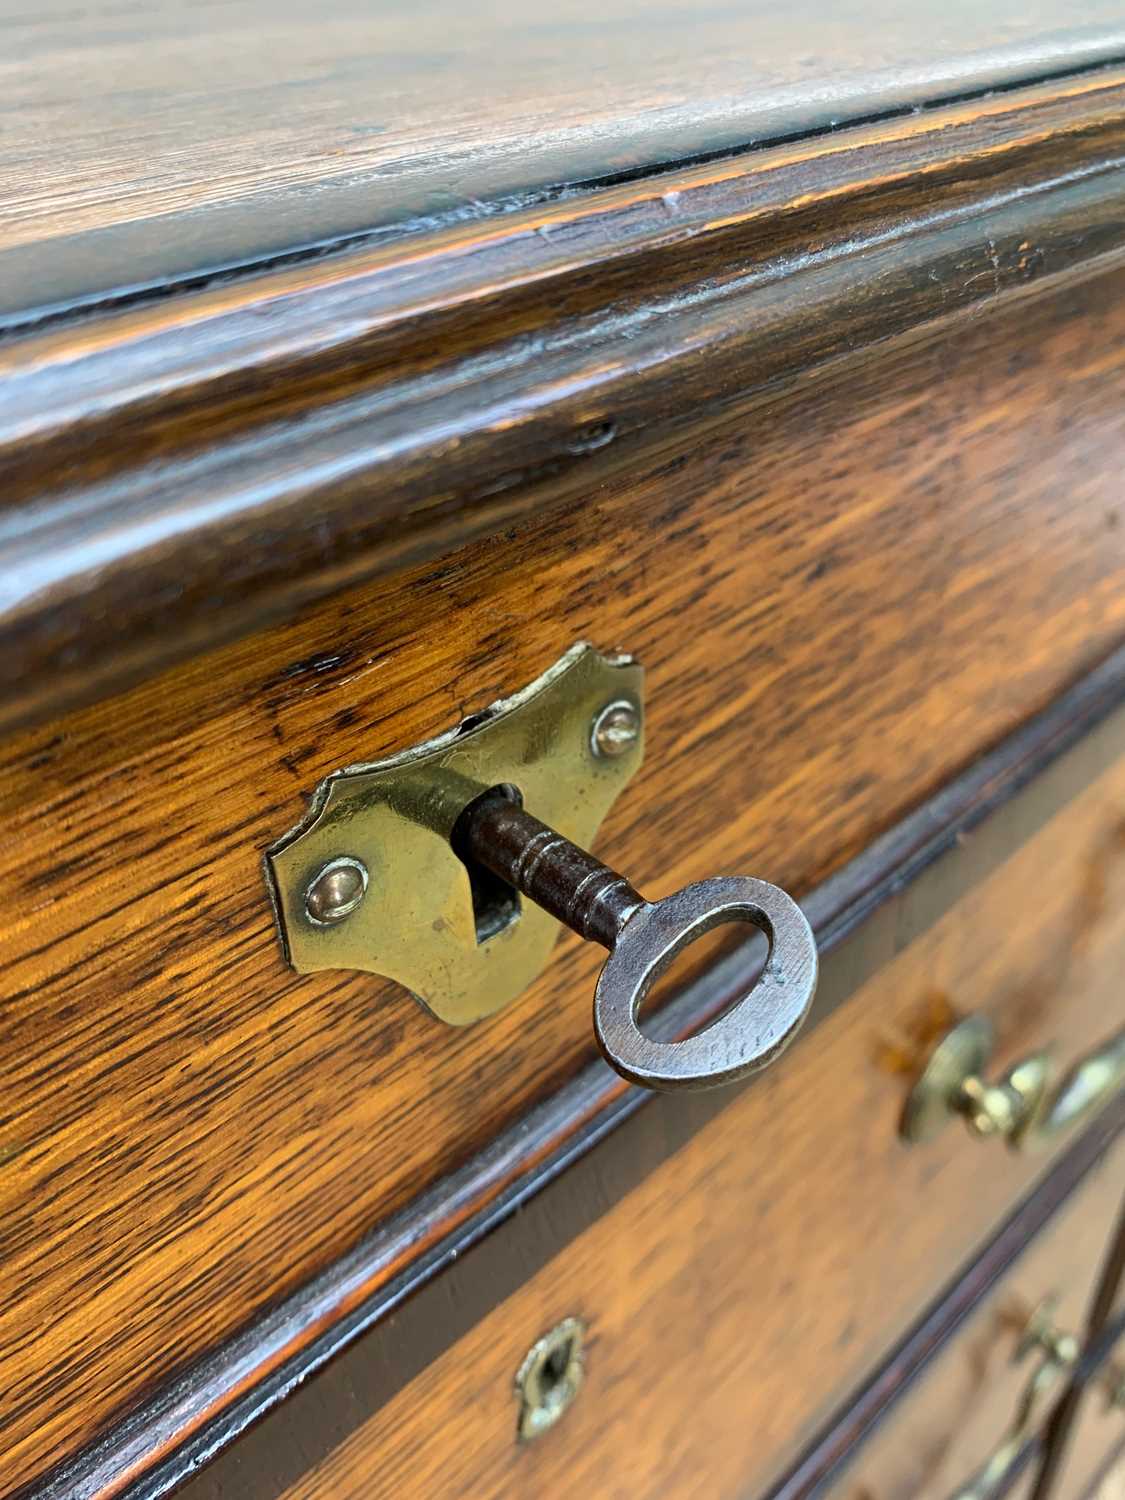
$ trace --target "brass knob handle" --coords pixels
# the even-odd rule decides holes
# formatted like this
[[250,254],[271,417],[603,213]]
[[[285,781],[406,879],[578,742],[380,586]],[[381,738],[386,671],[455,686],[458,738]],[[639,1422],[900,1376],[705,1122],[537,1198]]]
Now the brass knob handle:
[[1000,1442],[978,1470],[955,1493],[951,1500],[986,1500],[993,1495],[1037,1427],[1043,1405],[1048,1395],[1066,1373],[1077,1363],[1081,1350],[1077,1337],[1058,1328],[1054,1317],[1056,1298],[1050,1297],[1042,1301],[1033,1312],[1022,1332],[1013,1355],[1013,1363],[1020,1363],[1035,1351],[1041,1351],[1044,1357],[1021,1392],[1013,1419]]
[[[629,1081],[654,1089],[705,1088],[731,1083],[770,1064],[794,1037],[811,1005],[817,981],[817,951],[811,928],[797,904],[780,888],[750,877],[723,877],[693,884],[658,902],[648,903],[623,877],[525,811],[509,789],[497,788],[472,802],[459,817],[451,842],[467,862],[477,862],[583,936],[611,950],[596,987],[594,1007],[595,1036],[608,1062]],[[652,985],[680,951],[711,928],[732,920],[745,920],[764,932],[771,947],[763,972],[724,1014],[696,1036],[662,1043],[644,1036],[636,1021],[640,1006]]]
[[933,1138],[951,1118],[960,1115],[977,1138],[1000,1137],[1016,1147],[1049,1142],[1109,1099],[1125,1080],[1125,1032],[1119,1033],[1079,1061],[1056,1086],[1052,1058],[1045,1052],[1033,1053],[1016,1064],[993,1083],[983,1077],[993,1046],[993,1029],[988,1019],[975,1014],[959,1022],[936,1045],[906,1102],[900,1127],[903,1138],[912,1144]]

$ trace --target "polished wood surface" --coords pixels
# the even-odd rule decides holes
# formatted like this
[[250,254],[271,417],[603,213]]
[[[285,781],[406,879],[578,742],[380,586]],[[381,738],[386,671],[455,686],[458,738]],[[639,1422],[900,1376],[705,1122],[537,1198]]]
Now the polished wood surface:
[[407,8],[386,0],[334,0],[312,12],[295,5],[239,0],[199,13],[167,0],[136,13],[102,1],[76,12],[58,0],[33,8],[8,0],[0,14],[0,82],[5,100],[5,171],[0,199],[0,278],[17,304],[57,301],[219,268],[399,226],[477,218],[577,185],[794,135],[1121,57],[1125,35],[1112,0],[996,0],[985,12],[967,0],[902,7],[887,0],[847,6],[800,0],[781,11],[762,0],[701,10],[682,0],[654,11],[636,0],[489,5],[433,0]]
[[[1014,1421],[1021,1395],[1043,1355],[1037,1350],[1017,1364],[1012,1356],[1031,1311],[1047,1296],[1058,1297],[1054,1315],[1058,1328],[1078,1335],[1083,1327],[1106,1244],[1116,1224],[1125,1178],[1125,1144],[1119,1143],[1037,1238],[951,1342],[895,1407],[839,1480],[825,1491],[825,1500],[948,1500],[984,1465],[1006,1437]],[[1039,1411],[1038,1432],[1044,1431],[1047,1414],[1067,1385],[1065,1377]],[[1081,1488],[1062,1491],[1080,1495]]]
[[[28,1479],[90,1438],[159,1374],[164,1379],[353,1244],[358,1235],[482,1144],[589,1051],[590,957],[568,944],[531,998],[493,1025],[458,1032],[440,1028],[386,988],[352,976],[284,977],[255,886],[245,888],[248,917],[222,934],[234,944],[229,964],[204,942],[214,924],[199,907],[200,875],[188,878],[179,896],[165,873],[147,915],[106,959],[98,990],[85,970],[89,929],[69,939],[79,963],[68,975],[66,939],[49,948],[56,974],[18,996],[21,1043],[8,1062],[8,1271],[16,1293],[4,1311],[7,1483]],[[850,1304],[865,1327],[852,1338],[817,1332],[819,1384],[795,1369],[763,1453],[792,1450],[840,1391],[896,1337],[943,1268],[964,1257],[1041,1164],[969,1141],[958,1128],[929,1149],[905,1150],[896,1139],[896,1120],[918,1055],[954,1011],[984,1010],[998,1022],[999,1062],[1056,1039],[1070,1058],[1100,1038],[1120,1011],[1117,985],[1125,942],[1120,830],[1125,821],[1125,769],[1109,770],[925,936],[888,965],[738,1106],[740,1121],[713,1142],[715,1173],[743,1173],[764,1215],[761,1264],[734,1235],[729,1252],[763,1288],[763,1336],[780,1362],[789,1327],[800,1327],[810,1279],[844,1316]],[[668,1248],[667,1279],[684,1274],[696,1246],[689,1233]],[[104,875],[107,936],[122,892],[117,864]],[[164,945],[148,979],[126,973],[161,932]],[[347,1286],[317,1318],[339,1317],[361,1289]],[[885,1286],[888,1265],[909,1259],[892,1298]],[[657,813],[650,807],[637,832],[648,847]],[[98,884],[80,886],[75,899],[88,912]],[[399,1265],[426,1246],[401,1245]],[[736,1137],[756,1141],[751,1154],[735,1150]],[[187,765],[183,740],[167,750]],[[29,954],[17,978],[44,960]],[[872,1280],[853,1284],[857,1261]],[[255,1359],[275,1359],[285,1340]]]
[[[512,216],[152,301],[115,316],[73,318],[0,346],[0,472],[0,726],[51,715],[333,595],[479,537],[558,514],[560,526],[636,475],[725,441],[715,423],[740,421],[769,465],[773,402],[803,388],[818,443],[834,441],[815,413],[820,376],[869,384],[872,364],[899,380],[890,342],[994,305],[1060,289],[1120,260],[1125,244],[1125,86],[1119,69],[1085,73],[566,197]],[[1068,399],[1080,399],[1081,360],[1060,374]],[[1085,484],[1096,447],[1077,450],[1074,481]],[[1018,391],[1008,416],[1031,407]]]

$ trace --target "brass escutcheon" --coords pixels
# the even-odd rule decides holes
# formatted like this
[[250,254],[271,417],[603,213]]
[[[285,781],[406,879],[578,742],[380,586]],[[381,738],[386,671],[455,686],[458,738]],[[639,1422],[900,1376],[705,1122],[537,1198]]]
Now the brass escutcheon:
[[523,1360],[516,1377],[515,1387],[521,1403],[518,1424],[518,1437],[521,1442],[530,1441],[550,1429],[571,1406],[580,1388],[583,1377],[583,1348],[584,1324],[576,1317],[568,1317],[535,1342]]
[[457,1026],[480,1021],[518,998],[545,967],[558,936],[558,922],[531,902],[493,901],[472,886],[466,867],[450,847],[450,832],[466,805],[487,788],[508,783],[518,787],[539,815],[576,843],[588,844],[643,760],[643,671],[631,657],[601,654],[585,643],[577,645],[525,690],[472,715],[443,735],[383,760],[342,768],[319,785],[304,820],[265,852],[265,872],[287,958],[298,973],[347,968],[387,976],[404,985],[438,1019]]

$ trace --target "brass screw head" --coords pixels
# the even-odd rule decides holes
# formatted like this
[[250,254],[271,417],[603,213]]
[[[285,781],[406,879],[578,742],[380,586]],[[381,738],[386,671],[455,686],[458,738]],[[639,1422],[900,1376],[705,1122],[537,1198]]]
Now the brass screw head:
[[628,700],[618,700],[603,707],[595,718],[591,732],[591,745],[594,755],[600,758],[617,758],[626,753],[636,745],[640,731],[640,714],[636,705]]
[[317,925],[333,925],[343,920],[359,906],[365,895],[368,883],[368,873],[362,862],[349,856],[333,859],[319,871],[307,887],[305,895],[305,909],[310,921]]

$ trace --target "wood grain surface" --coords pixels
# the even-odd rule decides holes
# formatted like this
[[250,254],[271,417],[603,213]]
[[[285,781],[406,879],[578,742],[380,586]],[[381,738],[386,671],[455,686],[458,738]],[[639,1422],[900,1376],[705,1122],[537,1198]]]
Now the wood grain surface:
[[1125,231],[1125,84],[1111,68],[595,191],[514,215],[220,287],[11,341],[0,351],[0,725],[60,711],[361,582],[534,517],[585,508],[603,488],[692,446],[711,444],[716,421],[769,425],[768,403],[842,363],[883,359],[888,341],[1004,300],[1052,291],[1121,256]]
[[[564,519],[548,518],[310,614],[291,629],[202,660],[115,703],[7,742],[3,752],[6,880],[27,896],[6,911],[4,1016],[6,1263],[16,1292],[5,1307],[7,1483],[29,1479],[347,1248],[375,1223],[469,1155],[590,1056],[589,999],[597,957],[566,940],[537,990],[493,1024],[455,1034],[428,1021],[405,996],[367,977],[285,973],[257,868],[262,848],[297,818],[316,779],[340,765],[399,749],[529,680],[577,636],[636,651],[649,670],[649,762],[605,831],[604,853],[658,893],[717,870],[749,870],[806,892],[1109,649],[1125,621],[1115,456],[1122,450],[1120,297],[1109,279],[885,357],[878,368],[716,433],[707,447],[640,471]],[[1062,926],[1048,947],[1046,922],[1011,956],[1007,982],[1031,986],[1001,1029],[1018,1047],[1050,1016],[1086,888],[1074,862],[1074,887],[1055,886]],[[1102,809],[1095,844],[1059,852],[1115,869]],[[426,1132],[405,1128],[425,1093]],[[1081,999],[1065,1028],[1079,1044]]]
[[781,10],[760,0],[699,9],[683,0],[654,9],[635,0],[479,4],[432,0],[406,8],[389,0],[335,0],[312,11],[291,3],[238,0],[199,13],[172,0],[136,12],[102,0],[77,12],[59,0],[34,8],[8,0],[0,11],[0,91],[5,99],[0,229],[0,275],[19,302],[54,301],[216,268],[399,226],[476,218],[582,183],[801,133],[1125,56],[1125,29],[1112,0],[996,0],[985,12],[967,0],[902,7],[887,0],[842,6],[801,0]]
[[[895,1407],[840,1480],[823,1492],[826,1500],[948,1500],[978,1472],[1005,1439],[1014,1420],[1020,1396],[1042,1356],[1037,1351],[1018,1363],[1012,1357],[1029,1313],[1046,1297],[1058,1298],[1054,1316],[1059,1328],[1081,1335],[1106,1244],[1116,1225],[1125,1179],[1125,1144],[1119,1143],[1036,1240],[917,1383]],[[1068,1381],[1063,1377],[1052,1396],[1039,1409],[1039,1433]],[[1058,1491],[1061,1498],[1082,1493],[1080,1487]]]
[[[381,1409],[360,1422],[346,1440],[292,1481],[247,1463],[241,1481],[259,1500],[377,1500],[402,1494],[489,1500],[544,1493],[590,1494],[606,1499],[696,1496],[701,1473],[714,1500],[759,1494],[824,1409],[825,1397],[880,1357],[892,1323],[908,1319],[980,1235],[996,1180],[984,1163],[975,1187],[971,1147],[923,1171],[890,1138],[854,1129],[865,1112],[858,1096],[832,1103],[852,1054],[846,1043],[802,1050],[791,1069],[745,1095]],[[1067,1315],[1079,1318],[1120,1199],[1123,1154],[1121,1146],[1096,1171],[1089,1193],[1042,1253],[1034,1250],[951,1354],[926,1407],[928,1424],[908,1410],[891,1458],[874,1456],[867,1487],[864,1451],[840,1493],[853,1500],[941,1499],[998,1437],[1023,1375],[1006,1369],[1016,1327],[1043,1291],[1059,1288]],[[573,1408],[553,1431],[528,1446],[515,1442],[514,1375],[528,1346],[565,1316],[582,1317],[588,1328],[585,1384]],[[204,1472],[188,1491],[189,1500],[214,1500],[225,1492]],[[925,1436],[916,1448],[909,1441],[914,1421]],[[841,1013],[826,1028],[850,1024]]]

